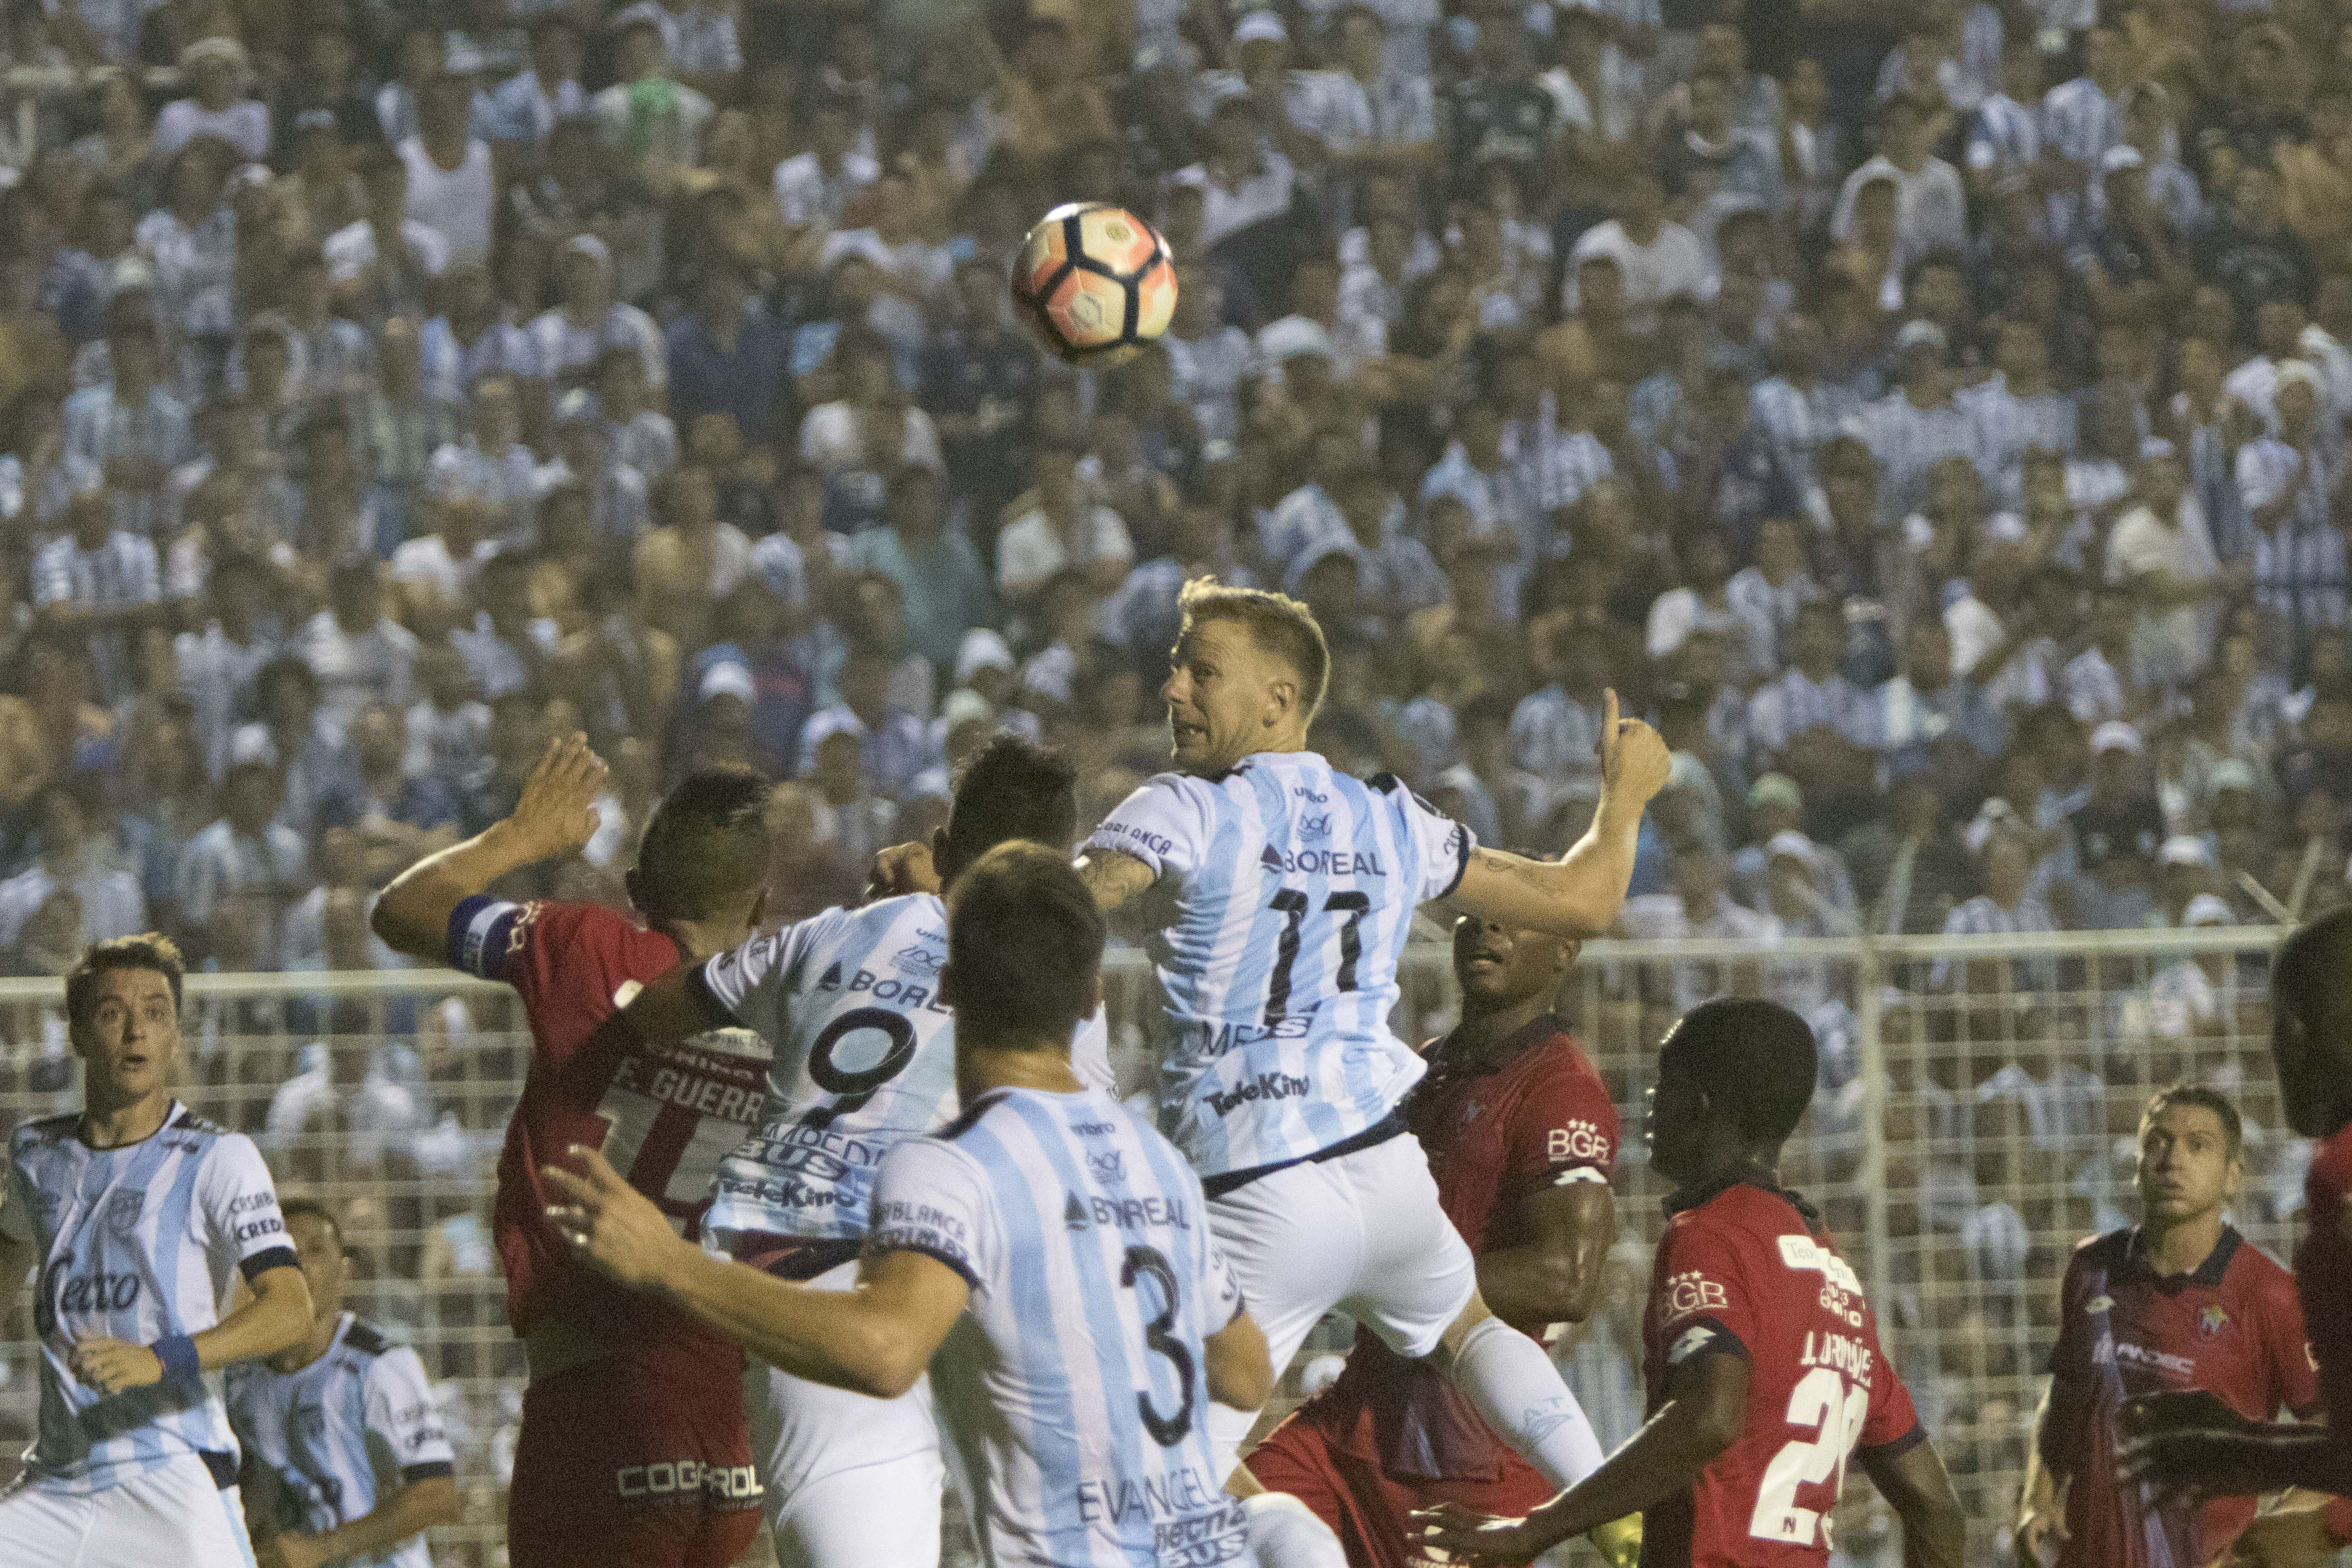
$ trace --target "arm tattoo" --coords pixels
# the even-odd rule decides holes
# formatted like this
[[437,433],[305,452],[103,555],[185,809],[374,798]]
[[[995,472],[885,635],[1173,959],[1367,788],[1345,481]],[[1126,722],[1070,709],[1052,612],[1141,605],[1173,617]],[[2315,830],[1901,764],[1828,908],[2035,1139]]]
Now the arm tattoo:
[[1115,911],[1149,888],[1157,878],[1151,868],[1140,860],[1118,851],[1097,849],[1089,851],[1076,861],[1075,870],[1105,913]]
[[1553,889],[1548,874],[1555,867],[1517,854],[1491,850],[1482,847],[1475,852],[1482,869],[1493,874],[1508,876],[1538,893],[1549,894]]

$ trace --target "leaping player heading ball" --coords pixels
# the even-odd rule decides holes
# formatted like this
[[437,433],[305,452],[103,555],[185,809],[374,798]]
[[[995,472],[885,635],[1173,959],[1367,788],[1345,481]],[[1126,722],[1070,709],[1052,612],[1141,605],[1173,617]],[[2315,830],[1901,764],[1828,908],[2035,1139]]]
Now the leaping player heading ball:
[[[1321,628],[1297,600],[1199,579],[1181,591],[1181,627],[1165,688],[1175,770],[1155,777],[1116,809],[1084,845],[1077,873],[1105,911],[1143,914],[1173,1036],[1163,1053],[1161,1124],[1203,1177],[1212,1225],[1282,1366],[1327,1310],[1342,1309],[1407,1358],[1433,1358],[1491,1428],[1557,1487],[1587,1473],[1601,1457],[1590,1425],[1540,1346],[1491,1313],[1478,1293],[1475,1260],[1445,1213],[1423,1154],[1398,1109],[1424,1066],[1387,1023],[1400,996],[1396,969],[1419,905],[1435,901],[1507,926],[1585,938],[1606,930],[1624,900],[1642,810],[1667,777],[1668,751],[1648,724],[1620,717],[1611,693],[1601,748],[1602,792],[1592,828],[1561,862],[1543,862],[1483,847],[1390,775],[1357,781],[1308,748],[1309,727],[1326,688],[1329,658]],[[903,891],[937,887],[925,853],[909,845],[885,854],[882,876]],[[1207,1416],[1224,1469],[1251,1425],[1249,1413],[1214,1405]]]

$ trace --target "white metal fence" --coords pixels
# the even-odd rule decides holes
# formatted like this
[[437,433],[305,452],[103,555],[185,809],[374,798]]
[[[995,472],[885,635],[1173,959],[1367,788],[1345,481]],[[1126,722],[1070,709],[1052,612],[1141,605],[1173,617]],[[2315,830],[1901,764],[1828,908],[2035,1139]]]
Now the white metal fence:
[[[1804,1011],[1822,1041],[1822,1092],[1783,1167],[1786,1178],[1819,1203],[1870,1287],[1895,1355],[1953,1472],[1972,1522],[1971,1563],[2008,1563],[2008,1526],[2065,1257],[2076,1239],[2129,1219],[2132,1131],[2149,1090],[2185,1076],[2235,1092],[2249,1124],[2249,1182],[2236,1220],[2257,1243],[2284,1259],[2295,1221],[2307,1149],[2283,1132],[2268,1057],[2267,966],[2275,931],[2238,928],[2019,937],[1590,945],[1559,1004],[1610,1085],[1627,1123],[1620,1184],[1621,1243],[1602,1310],[1559,1354],[1607,1439],[1626,1436],[1639,1418],[1639,1314],[1663,1189],[1644,1166],[1638,1124],[1656,1042],[1679,1009],[1709,994],[1768,995]],[[413,1338],[436,1380],[459,1450],[467,1521],[436,1536],[438,1563],[488,1568],[500,1562],[501,1493],[519,1416],[521,1357],[502,1323],[502,1289],[487,1225],[496,1151],[528,1061],[528,1038],[511,992],[450,973],[192,977],[182,1093],[205,1113],[260,1139],[285,1192],[321,1195],[340,1207],[355,1255],[354,1309]],[[52,981],[0,981],[0,1122],[72,1105],[77,1081]],[[1157,1009],[1140,956],[1121,950],[1108,967],[1116,1056],[1130,1087],[1145,1082]],[[1431,943],[1409,954],[1398,1031],[1423,1039],[1450,1023],[1454,997],[1444,947]],[[0,1353],[0,1448],[28,1437],[37,1374],[20,1309]],[[1879,1562],[1885,1521],[1858,1484],[1840,1539],[1850,1561]],[[1335,1322],[1307,1354],[1346,1343]]]

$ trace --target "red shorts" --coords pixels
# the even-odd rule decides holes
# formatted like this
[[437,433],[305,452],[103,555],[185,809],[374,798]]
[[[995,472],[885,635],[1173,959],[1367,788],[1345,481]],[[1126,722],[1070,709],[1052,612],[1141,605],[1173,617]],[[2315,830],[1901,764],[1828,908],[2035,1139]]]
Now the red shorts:
[[1392,1476],[1375,1462],[1333,1447],[1319,1427],[1295,1416],[1286,1419],[1245,1457],[1246,1468],[1266,1489],[1297,1496],[1339,1537],[1351,1568],[1435,1568],[1440,1561],[1408,1545],[1411,1512],[1441,1502],[1454,1502],[1483,1512],[1509,1517],[1523,1516],[1555,1494],[1541,1475],[1514,1455],[1504,1455],[1502,1475],[1492,1480],[1449,1481]]
[[740,1364],[688,1367],[676,1360],[625,1358],[601,1359],[535,1380],[527,1388],[508,1503],[508,1542],[510,1568],[730,1568],[749,1552],[760,1525],[761,1495],[741,1401]]

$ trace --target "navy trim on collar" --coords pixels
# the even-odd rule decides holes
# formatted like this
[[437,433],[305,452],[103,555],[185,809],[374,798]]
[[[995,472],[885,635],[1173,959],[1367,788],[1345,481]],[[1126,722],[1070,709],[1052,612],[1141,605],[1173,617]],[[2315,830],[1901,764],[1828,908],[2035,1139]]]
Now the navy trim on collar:
[[2125,1276],[2145,1279],[2160,1289],[2176,1291],[2192,1285],[2209,1289],[2219,1288],[2244,1238],[2234,1227],[2225,1223],[2221,1237],[2209,1255],[2195,1269],[2183,1274],[2159,1275],[2147,1260],[2140,1244],[2142,1230],[2137,1225],[2122,1233],[2123,1242],[2117,1272]]

